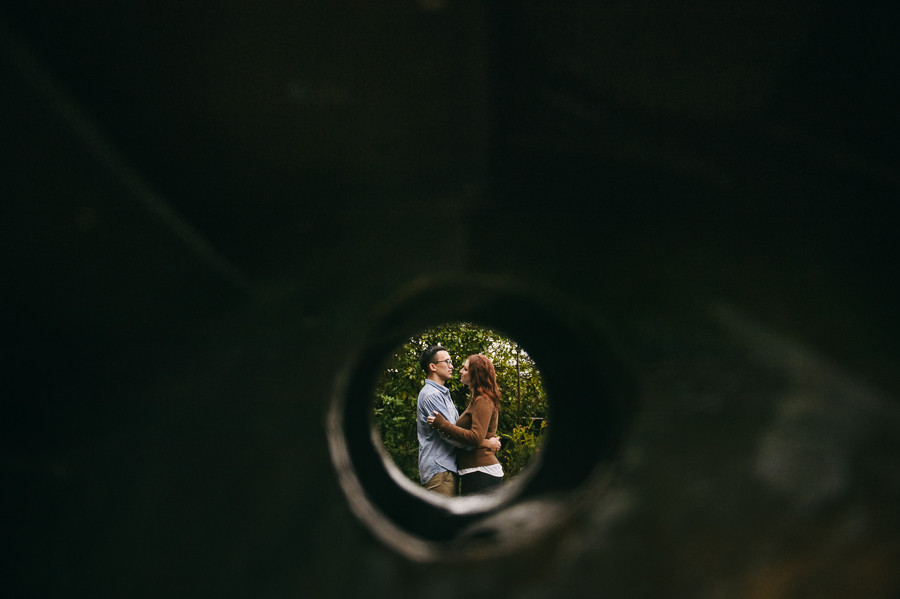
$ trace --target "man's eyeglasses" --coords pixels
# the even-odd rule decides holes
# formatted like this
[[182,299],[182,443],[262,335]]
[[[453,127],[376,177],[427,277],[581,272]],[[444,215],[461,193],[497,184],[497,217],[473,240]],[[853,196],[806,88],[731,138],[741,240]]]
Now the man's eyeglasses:
[[439,363],[446,362],[448,366],[452,367],[452,360],[450,359],[446,359],[448,360],[441,360],[433,362],[431,363],[435,364]]

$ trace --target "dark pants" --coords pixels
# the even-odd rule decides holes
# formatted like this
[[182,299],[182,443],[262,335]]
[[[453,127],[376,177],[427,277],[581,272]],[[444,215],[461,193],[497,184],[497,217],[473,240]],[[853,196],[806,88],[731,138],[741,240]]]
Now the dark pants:
[[468,495],[482,492],[501,485],[503,477],[492,476],[483,472],[471,472],[460,477],[461,481],[461,490],[460,495]]

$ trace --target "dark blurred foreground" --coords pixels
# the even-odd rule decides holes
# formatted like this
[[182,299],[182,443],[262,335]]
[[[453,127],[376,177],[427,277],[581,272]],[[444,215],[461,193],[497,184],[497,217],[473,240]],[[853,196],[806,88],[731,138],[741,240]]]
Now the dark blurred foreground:
[[[653,2],[409,2],[128,3],[19,2],[0,8],[0,192],[3,262],[0,466],[2,470],[4,597],[453,597],[516,597],[887,598],[900,597],[900,369],[898,365],[898,93],[896,84],[898,9],[845,2]],[[325,421],[339,373],[377,317],[373,309],[411,282],[477,274],[555,292],[584,308],[606,331],[595,343],[612,349],[635,393],[633,411],[601,486],[590,487],[541,538],[476,561],[461,553],[427,562],[384,541],[350,511],[329,452]],[[579,435],[573,447],[590,447],[590,435]]]

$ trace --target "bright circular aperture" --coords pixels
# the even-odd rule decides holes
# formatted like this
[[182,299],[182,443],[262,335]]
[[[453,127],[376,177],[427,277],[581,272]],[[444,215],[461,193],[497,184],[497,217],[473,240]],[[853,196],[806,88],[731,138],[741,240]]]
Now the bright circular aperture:
[[501,394],[501,407],[497,433],[501,438],[502,450],[496,455],[504,470],[504,484],[520,475],[538,454],[548,422],[547,395],[537,366],[525,350],[514,341],[492,330],[471,323],[458,322],[432,327],[412,337],[391,355],[377,384],[373,402],[373,425],[387,454],[405,477],[416,484],[420,483],[418,468],[418,441],[416,431],[417,397],[426,379],[418,361],[421,354],[429,346],[440,345],[448,350],[454,367],[453,376],[446,384],[460,414],[464,411],[469,401],[469,388],[460,381],[460,370],[469,355],[484,354],[494,365]]

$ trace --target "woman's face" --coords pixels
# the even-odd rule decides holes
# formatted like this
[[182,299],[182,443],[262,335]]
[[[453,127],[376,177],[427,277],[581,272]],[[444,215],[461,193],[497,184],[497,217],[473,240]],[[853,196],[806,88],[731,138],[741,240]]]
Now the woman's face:
[[460,373],[460,379],[463,384],[468,386],[470,384],[469,369],[469,363],[468,358],[462,367],[461,366]]

